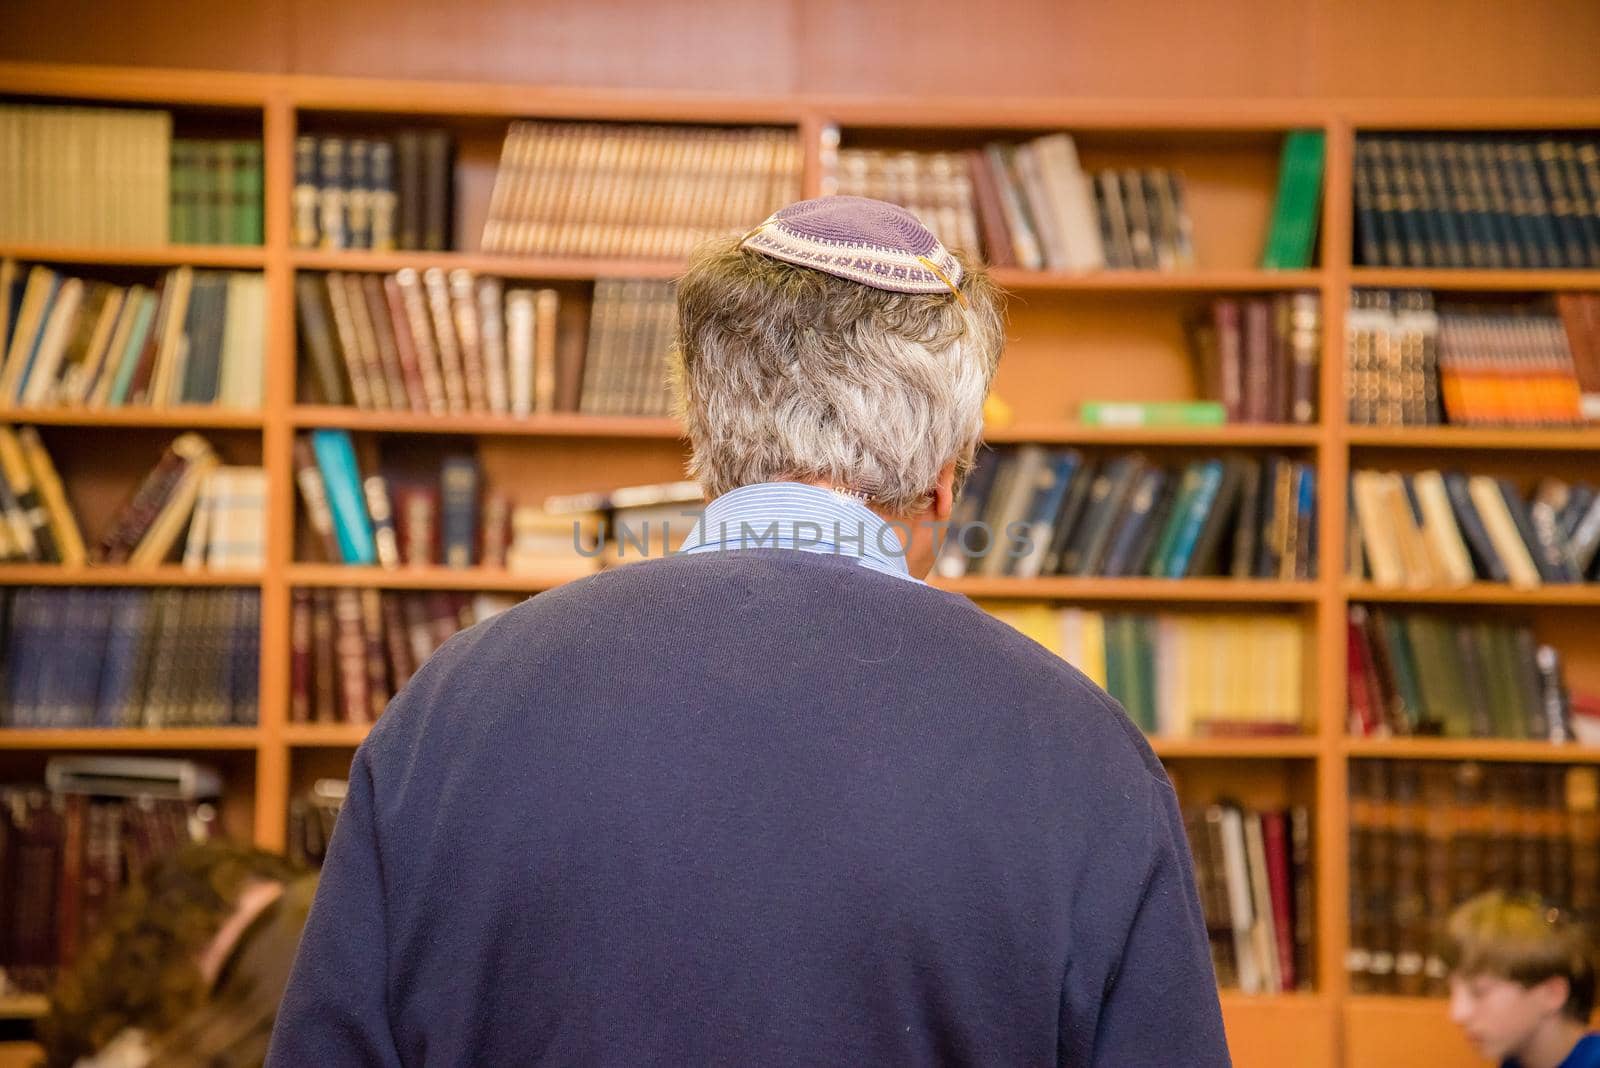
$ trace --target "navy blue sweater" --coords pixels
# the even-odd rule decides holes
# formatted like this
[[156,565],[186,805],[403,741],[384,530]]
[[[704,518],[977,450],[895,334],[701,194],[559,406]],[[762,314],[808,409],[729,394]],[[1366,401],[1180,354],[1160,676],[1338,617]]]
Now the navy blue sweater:
[[553,589],[450,640],[397,697],[355,756],[349,789],[267,1059],[276,1068],[354,1065],[1225,1065],[1228,1061],[1206,937],[1175,796],[1163,769],[1118,705],[1069,665],[958,596],[860,567],[848,558],[760,549],[646,561]]

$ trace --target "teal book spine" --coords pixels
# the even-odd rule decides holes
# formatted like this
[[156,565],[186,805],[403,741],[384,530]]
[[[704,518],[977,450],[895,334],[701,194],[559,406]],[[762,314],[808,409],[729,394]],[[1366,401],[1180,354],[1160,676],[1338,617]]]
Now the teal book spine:
[[371,565],[376,563],[375,541],[371,521],[363,500],[358,467],[352,442],[348,433],[341,430],[315,430],[311,435],[313,451],[323,475],[329,504],[334,521],[335,533],[342,561],[347,564]]
[[1201,471],[1199,484],[1177,530],[1170,553],[1165,562],[1165,578],[1184,578],[1206,520],[1215,503],[1221,486],[1224,470],[1222,461],[1205,462]]

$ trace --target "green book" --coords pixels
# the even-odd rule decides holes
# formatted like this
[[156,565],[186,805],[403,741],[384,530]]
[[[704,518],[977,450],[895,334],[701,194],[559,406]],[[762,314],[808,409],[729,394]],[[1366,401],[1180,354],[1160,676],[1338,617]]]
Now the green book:
[[215,140],[206,143],[206,157],[210,178],[207,227],[209,244],[230,244],[233,230],[233,206],[235,194],[234,160],[231,142]]
[[185,139],[174,139],[171,149],[169,235],[171,242],[177,244],[195,243],[196,226],[195,142]]
[[1264,270],[1291,270],[1309,267],[1312,259],[1325,155],[1325,143],[1322,131],[1296,130],[1286,134],[1281,158],[1277,196],[1270,229],[1261,264]]
[[1223,404],[1213,401],[1133,402],[1104,401],[1087,401],[1080,406],[1079,419],[1084,425],[1138,427],[1161,426],[1218,426],[1226,423],[1226,410]]
[[233,169],[234,187],[232,244],[261,246],[263,240],[263,203],[262,145],[256,141],[233,142],[234,165]]

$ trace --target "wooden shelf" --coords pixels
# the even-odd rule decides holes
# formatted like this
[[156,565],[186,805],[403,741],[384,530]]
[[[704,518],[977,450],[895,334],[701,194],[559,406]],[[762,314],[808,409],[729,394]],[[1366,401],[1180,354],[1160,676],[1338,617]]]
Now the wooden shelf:
[[22,408],[0,409],[0,421],[5,423],[86,427],[132,428],[217,429],[261,430],[264,420],[259,411],[232,410],[205,405],[179,408],[153,408],[127,407],[100,409],[84,408]]
[[362,742],[371,728],[371,724],[290,724],[283,729],[282,736],[285,743],[292,747],[305,748],[353,748]]
[[1417,760],[1462,760],[1585,764],[1600,763],[1600,747],[1574,744],[1561,745],[1534,740],[1429,738],[1406,737],[1402,738],[1346,738],[1341,743],[1346,757]]
[[575,569],[542,573],[523,573],[477,568],[460,569],[441,567],[391,569],[333,564],[296,564],[288,567],[287,576],[290,586],[372,588],[402,590],[454,590],[478,592],[532,593],[551,588],[592,573]]
[[1161,758],[1270,759],[1314,758],[1319,755],[1321,747],[1319,739],[1308,735],[1294,736],[1172,738],[1164,737],[1150,737],[1149,741],[1156,754]]
[[564,281],[586,281],[603,278],[633,278],[672,279],[681,275],[687,266],[686,261],[678,259],[620,259],[536,257],[489,253],[465,252],[298,250],[292,253],[292,262],[296,269],[388,273],[411,267],[419,271],[436,267],[444,270],[465,269],[475,273],[518,279]]
[[1182,272],[1111,270],[1075,274],[1057,271],[1037,271],[1013,267],[992,269],[991,278],[1004,289],[1019,292],[1159,292],[1202,293],[1220,291],[1278,291],[1296,289],[1320,289],[1324,280],[1323,272],[1316,270],[1286,271],[1240,270],[1198,270]]
[[[1344,998],[1343,1042],[1347,1064],[1361,1068],[1411,1068],[1420,1063],[1447,1068],[1487,1065],[1470,1047],[1461,1029],[1449,1019],[1447,999],[1369,995],[1349,995]],[[1419,1051],[1427,1051],[1419,1060]]]
[[1186,579],[1050,577],[1031,579],[996,577],[965,577],[958,579],[933,579],[932,585],[980,600],[990,598],[1203,603],[1298,603],[1315,601],[1318,587],[1315,582],[1206,578]]
[[1356,287],[1412,288],[1454,291],[1493,291],[1600,290],[1600,270],[1485,270],[1463,269],[1399,269],[1352,267],[1349,273],[1350,284]]
[[1467,604],[1525,606],[1600,606],[1600,583],[1548,585],[1530,589],[1521,589],[1498,583],[1478,582],[1464,587],[1425,589],[1397,588],[1382,588],[1369,583],[1349,583],[1345,589],[1346,600],[1362,602],[1433,604]]
[[409,412],[369,411],[343,406],[302,406],[292,409],[290,418],[293,425],[306,428],[330,428],[372,432],[480,435],[487,436],[550,436],[588,438],[642,438],[672,440],[681,439],[683,432],[681,425],[675,419],[637,416],[600,416],[571,413],[555,413],[524,417],[484,414],[435,415]]
[[252,727],[224,727],[204,728],[174,727],[170,728],[0,728],[0,750],[90,750],[113,749],[166,750],[216,750],[255,749],[260,741],[260,730]]
[[160,586],[185,587],[259,586],[263,576],[258,572],[206,571],[188,571],[178,565],[165,565],[155,568],[136,568],[121,566],[95,566],[72,568],[48,564],[0,564],[0,586],[40,585],[53,586]]
[[1344,434],[1351,446],[1398,448],[1482,450],[1548,450],[1553,451],[1600,450],[1600,425],[1588,428],[1488,428],[1457,426],[1431,427],[1349,427]]
[[1297,1068],[1331,1068],[1335,1065],[1337,1018],[1333,1000],[1325,995],[1310,993],[1287,993],[1279,995],[1246,995],[1233,990],[1222,990],[1219,996],[1231,1057],[1239,1067],[1293,1064]]
[[1217,426],[1160,426],[1136,427],[1095,426],[1072,423],[1020,423],[1013,426],[985,428],[984,441],[993,444],[1028,443],[1072,445],[1083,444],[1141,446],[1232,447],[1307,447],[1316,445],[1320,439],[1320,429],[1315,426],[1264,424],[1241,424]]
[[37,244],[33,245],[0,245],[0,256],[31,263],[140,267],[161,267],[186,266],[227,269],[263,269],[267,258],[266,249],[258,246],[198,245],[142,246],[122,247],[95,245]]

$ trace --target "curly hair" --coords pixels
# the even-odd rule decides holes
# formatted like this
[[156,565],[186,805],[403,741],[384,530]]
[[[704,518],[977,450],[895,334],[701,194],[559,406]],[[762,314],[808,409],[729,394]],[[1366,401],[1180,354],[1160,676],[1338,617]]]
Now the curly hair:
[[189,845],[155,861],[121,893],[69,967],[59,977],[52,993],[50,1014],[39,1022],[38,1036],[45,1050],[44,1068],[68,1068],[79,1058],[97,1051],[125,1028],[136,1027],[162,1034],[206,1000],[207,986],[198,966],[199,956],[235,907],[243,889],[254,880],[287,882],[301,871],[284,857],[224,840]]

